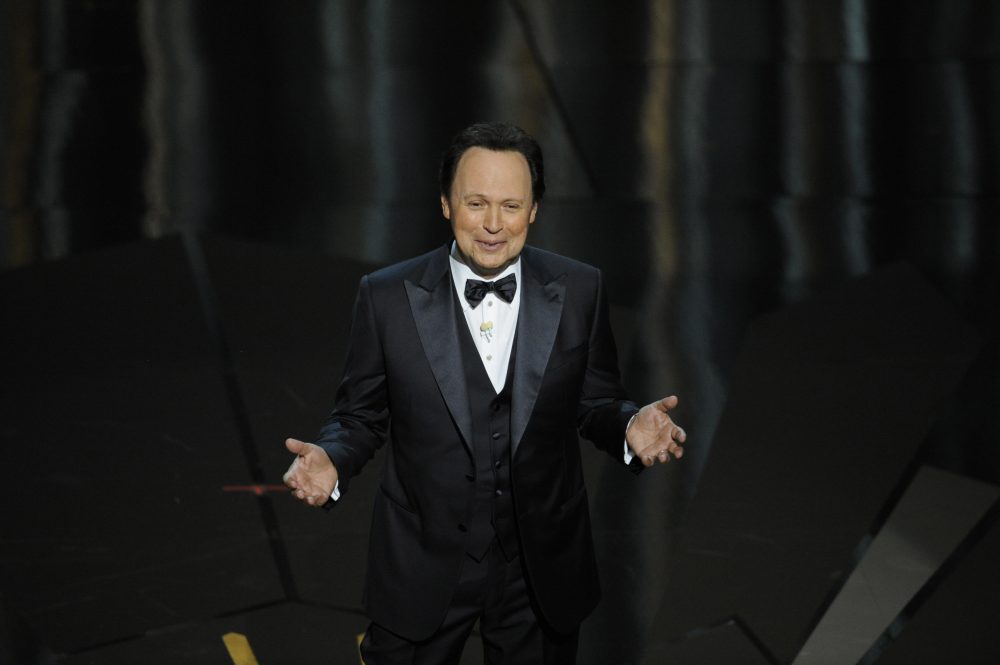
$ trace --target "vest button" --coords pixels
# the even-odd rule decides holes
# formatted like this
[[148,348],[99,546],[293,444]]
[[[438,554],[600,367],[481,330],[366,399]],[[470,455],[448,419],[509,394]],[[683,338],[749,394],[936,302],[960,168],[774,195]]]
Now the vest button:
[[458,524],[458,530],[462,532],[466,532],[467,531],[467,527],[463,524]]
[[498,489],[495,492],[496,496],[502,496],[503,493],[502,490]]
[[501,461],[498,460],[494,462],[494,468],[496,469],[500,469],[502,465]]

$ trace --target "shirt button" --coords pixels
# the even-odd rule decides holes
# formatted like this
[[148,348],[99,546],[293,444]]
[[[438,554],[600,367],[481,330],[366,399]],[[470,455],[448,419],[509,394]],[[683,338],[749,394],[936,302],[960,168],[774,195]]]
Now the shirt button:
[[487,361],[491,361],[492,359],[492,355],[487,355],[486,357]]
[[494,306],[493,305],[493,301],[492,300],[488,300],[487,302],[487,306],[490,307]]

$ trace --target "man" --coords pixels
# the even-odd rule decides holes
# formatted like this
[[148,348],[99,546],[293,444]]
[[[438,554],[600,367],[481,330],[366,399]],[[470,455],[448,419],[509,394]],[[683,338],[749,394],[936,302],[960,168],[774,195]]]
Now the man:
[[338,500],[368,459],[388,440],[387,457],[373,512],[365,601],[371,622],[361,647],[367,665],[391,663],[456,663],[474,623],[479,620],[487,663],[574,663],[578,626],[599,600],[599,590],[577,432],[634,470],[682,456],[685,434],[668,416],[678,399],[670,396],[639,409],[624,397],[601,273],[593,267],[524,245],[545,190],[540,146],[522,130],[505,124],[476,124],[458,133],[444,156],[441,168],[441,207],[453,230],[454,242],[429,253],[365,276],[360,283],[344,375],[333,410],[315,445],[289,438],[285,445],[297,456],[284,478],[295,497],[314,507]]

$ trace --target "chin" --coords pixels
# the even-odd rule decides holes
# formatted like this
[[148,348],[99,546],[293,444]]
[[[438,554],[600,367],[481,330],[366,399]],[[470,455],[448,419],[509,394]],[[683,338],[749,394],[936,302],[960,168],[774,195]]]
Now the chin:
[[508,263],[508,259],[504,258],[503,260],[492,259],[488,261],[476,261],[476,265],[482,272],[493,273],[499,273]]
[[478,262],[480,266],[491,269],[498,269],[503,266],[507,263],[507,259],[505,258],[490,257],[486,259]]

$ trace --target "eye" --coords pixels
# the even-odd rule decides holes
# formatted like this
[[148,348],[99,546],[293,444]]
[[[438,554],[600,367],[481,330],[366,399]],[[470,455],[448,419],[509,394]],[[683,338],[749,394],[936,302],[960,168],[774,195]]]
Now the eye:
[[509,202],[504,204],[505,209],[512,212],[515,212],[521,209],[521,205],[513,202]]
[[474,209],[481,209],[483,206],[483,202],[479,200],[472,200],[467,203],[469,208]]

